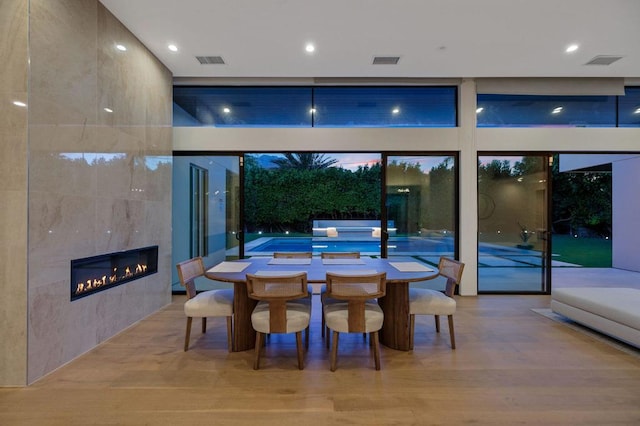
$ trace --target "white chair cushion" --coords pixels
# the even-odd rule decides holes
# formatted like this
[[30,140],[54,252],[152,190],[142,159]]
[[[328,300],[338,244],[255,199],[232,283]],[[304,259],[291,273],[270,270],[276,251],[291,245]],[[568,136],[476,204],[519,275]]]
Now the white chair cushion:
[[[286,333],[298,332],[308,328],[311,314],[311,303],[308,303],[307,297],[293,301],[287,302],[287,316]],[[263,333],[270,333],[270,321],[269,304],[265,301],[260,301],[256,306],[251,316],[252,325],[255,331]]]
[[427,315],[451,315],[455,313],[456,309],[456,301],[439,291],[429,289],[409,288],[409,308],[410,314]]
[[[326,299],[329,300],[333,300],[334,302],[325,304],[324,308],[325,324],[331,329],[340,333],[345,333],[349,332],[348,325],[348,303],[344,302],[339,302],[334,299]],[[365,303],[365,332],[372,332],[380,330],[383,324],[384,318],[383,312],[379,305],[375,303]]]
[[184,311],[186,316],[191,317],[204,317],[227,316],[231,316],[233,312],[233,300],[234,294],[233,289],[222,289],[218,290],[211,290],[199,293],[193,298],[184,303]]

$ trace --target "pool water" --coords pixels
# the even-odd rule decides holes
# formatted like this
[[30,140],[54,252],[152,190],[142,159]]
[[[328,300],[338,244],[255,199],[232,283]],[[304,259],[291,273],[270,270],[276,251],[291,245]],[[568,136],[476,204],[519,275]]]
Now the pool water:
[[[323,252],[358,252],[371,255],[379,255],[381,251],[381,245],[379,240],[360,241],[354,240],[314,240],[310,238],[268,238],[254,241],[255,245],[249,243],[245,247],[245,254],[267,254],[275,252],[312,252],[316,254]],[[420,238],[395,238],[388,242],[388,253],[410,253],[415,254],[451,251],[453,246],[453,240],[448,238],[439,240]]]

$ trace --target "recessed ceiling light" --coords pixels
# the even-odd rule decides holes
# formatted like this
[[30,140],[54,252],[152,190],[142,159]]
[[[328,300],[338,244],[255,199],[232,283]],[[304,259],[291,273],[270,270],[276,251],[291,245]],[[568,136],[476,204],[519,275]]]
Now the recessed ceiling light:
[[27,106],[26,103],[19,101],[13,101],[13,104],[16,106],[21,107],[25,107]]
[[476,113],[480,113],[482,112],[484,108],[483,107],[479,107],[476,109]]
[[568,46],[567,47],[565,51],[567,53],[571,53],[577,51],[579,47],[580,46],[576,44],[572,44]]
[[117,49],[121,51],[125,51],[127,50],[126,46],[125,46],[121,44],[117,44],[116,46],[116,50]]
[[224,107],[223,110],[224,113],[229,113],[231,112],[230,108],[226,107]]
[[311,108],[309,112],[312,114],[313,114],[317,111],[316,110],[315,108]]
[[114,111],[110,108],[106,107],[102,109],[105,110],[103,111],[110,113],[111,113]]
[[396,109],[395,107],[392,111],[393,114],[398,114],[400,111],[400,109],[396,107]]
[[169,50],[173,52],[177,52],[178,51],[178,47],[174,44],[170,44],[167,46]]
[[634,114],[640,114],[640,107],[638,107],[634,112]]
[[562,105],[561,107],[560,105],[559,107],[557,107],[552,110],[552,114],[556,114],[560,113],[563,109]]
[[311,53],[315,51],[315,46],[311,43],[307,43],[305,47],[306,52]]

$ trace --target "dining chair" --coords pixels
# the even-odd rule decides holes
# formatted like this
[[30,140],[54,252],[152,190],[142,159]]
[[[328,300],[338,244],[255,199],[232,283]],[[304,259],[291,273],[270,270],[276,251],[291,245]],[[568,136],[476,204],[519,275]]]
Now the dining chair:
[[[264,341],[264,336],[273,333],[295,333],[298,362],[298,366],[301,371],[304,367],[301,330],[308,330],[311,312],[311,304],[305,300],[308,292],[306,272],[285,275],[273,276],[246,274],[248,297],[259,301],[252,313],[251,318],[252,325],[256,333],[256,337],[254,361],[254,370],[259,369],[260,355],[263,349]],[[308,346],[308,333],[306,345]]]
[[336,371],[339,339],[340,333],[368,333],[371,337],[370,344],[373,350],[376,371],[380,369],[380,353],[378,332],[382,327],[384,320],[384,314],[378,303],[367,303],[373,299],[383,297],[386,292],[386,272],[372,274],[356,275],[339,274],[328,272],[326,275],[327,297],[339,301],[324,305],[323,315],[327,328],[333,331],[333,339],[330,360],[330,371]]
[[[273,258],[290,259],[310,259],[314,256],[312,252],[273,252]],[[309,303],[312,303],[313,290],[313,286],[310,284],[308,284],[308,293],[307,298]],[[309,334],[310,331],[308,327],[305,331],[305,344],[308,348]]]
[[429,279],[440,277],[446,278],[446,285],[444,293],[437,290],[417,288],[409,288],[410,338],[409,347],[413,350],[414,342],[415,315],[434,315],[435,321],[436,332],[440,331],[439,315],[447,315],[449,327],[451,346],[452,350],[456,348],[454,330],[453,315],[456,311],[456,302],[453,296],[456,288],[460,283],[464,267],[464,263],[445,257],[439,257],[438,273]]
[[232,324],[234,293],[233,289],[220,289],[197,292],[195,283],[195,279],[204,276],[205,268],[201,257],[196,257],[177,264],[178,275],[181,285],[185,287],[188,299],[184,305],[184,310],[187,320],[186,333],[184,347],[184,351],[188,350],[192,322],[193,318],[202,318],[202,333],[206,333],[206,321],[207,317],[226,317],[227,327],[227,341],[228,351],[231,352],[233,348],[232,337]]
[[298,258],[312,258],[313,255],[312,252],[274,252],[273,255],[274,258],[291,258],[289,259]]
[[[360,259],[360,252],[321,252],[321,259]],[[331,303],[331,300],[327,301],[326,292],[326,284],[321,285],[320,295],[321,305],[324,312],[325,302]],[[325,325],[324,316],[322,316],[321,324],[322,328],[321,331],[321,335],[324,339],[326,326]]]

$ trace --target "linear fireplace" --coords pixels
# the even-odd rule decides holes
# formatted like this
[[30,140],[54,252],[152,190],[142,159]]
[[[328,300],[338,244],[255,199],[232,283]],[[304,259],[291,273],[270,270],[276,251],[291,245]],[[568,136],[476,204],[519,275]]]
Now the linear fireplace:
[[158,254],[158,246],[147,247],[84,258],[71,260],[71,301],[96,293],[157,272]]

